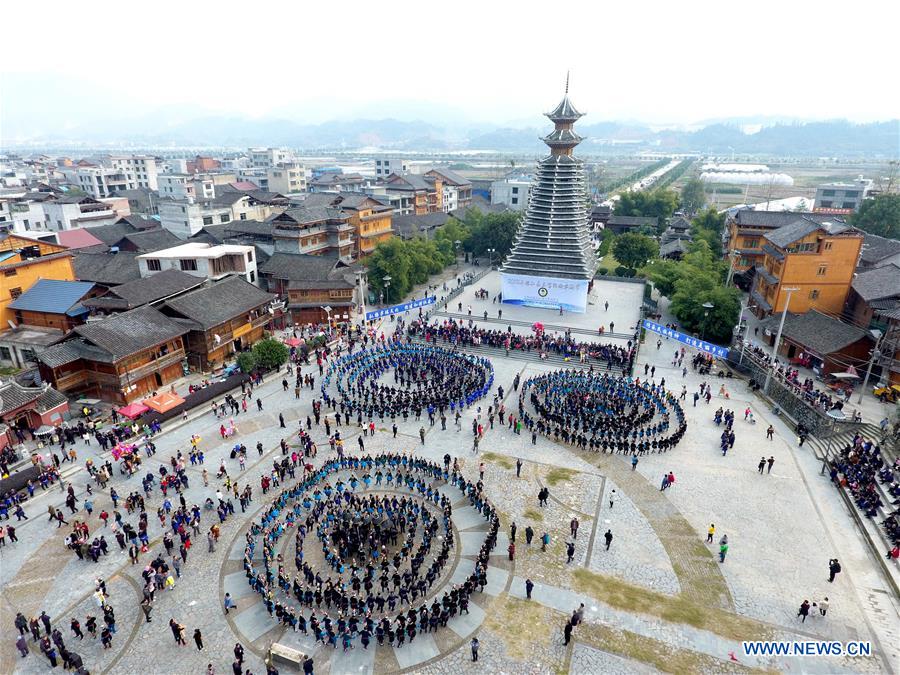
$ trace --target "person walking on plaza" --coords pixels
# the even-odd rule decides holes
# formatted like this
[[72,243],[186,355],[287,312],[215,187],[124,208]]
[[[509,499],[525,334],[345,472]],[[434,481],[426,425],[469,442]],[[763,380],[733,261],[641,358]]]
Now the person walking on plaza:
[[20,653],[23,658],[27,657],[29,653],[27,642],[25,636],[20,634],[16,639],[16,647]]
[[516,477],[519,478],[521,474],[521,470],[523,463],[521,459],[522,458],[517,458],[516,465]]
[[526,544],[530,546],[533,538],[534,532],[533,528],[529,525],[530,526],[526,526],[525,532]]
[[760,460],[758,464],[758,472],[761,476],[764,472],[764,471],[766,464],[766,459],[763,455]]
[[515,545],[512,541],[508,547],[508,557],[509,561],[514,561],[515,555]]
[[713,540],[715,532],[715,525],[711,523],[708,529],[706,542],[709,543],[713,543]]
[[532,592],[534,587],[534,583],[529,579],[525,580],[526,595],[526,599],[532,599]]
[[768,468],[767,469],[767,474],[770,474],[771,472],[772,467],[775,461],[775,460],[774,456],[770,456],[767,461]]
[[838,559],[829,559],[829,577],[828,581],[832,584],[837,574],[841,572],[842,570],[841,566]]
[[203,650],[203,644],[202,633],[198,627],[193,634],[193,638],[197,647],[198,651]]
[[573,628],[571,621],[567,621],[564,627],[564,645],[568,645],[570,641]]
[[514,520],[510,526],[510,539],[513,544],[516,540],[517,526]]
[[547,532],[543,532],[541,539],[541,551],[545,553],[550,542],[550,536]]
[[614,502],[617,496],[616,491],[615,489],[612,489],[609,495],[609,508],[612,509],[614,505]]
[[575,551],[575,546],[574,542],[567,542],[567,564],[571,563],[574,557]]
[[480,643],[477,637],[473,637],[470,644],[472,656],[472,661],[477,663],[478,659],[478,655]]
[[766,434],[767,440],[772,441],[774,440],[774,427],[773,425],[769,425],[767,429]]
[[798,616],[802,617],[801,622],[805,623],[805,621],[809,613],[810,609],[810,603],[805,599],[801,604],[798,612]]
[[184,632],[185,628],[171,617],[169,624],[172,633],[176,643],[183,646],[187,644],[184,639]]
[[570,522],[570,534],[573,538],[577,539],[577,533],[580,525],[579,520],[574,516]]
[[727,538],[723,536],[722,540],[720,540],[720,549],[719,551],[720,563],[724,563],[729,547]]
[[636,454],[631,456],[631,463],[632,471],[635,471],[639,461],[638,457]]
[[611,533],[611,529],[608,529],[604,535],[604,537],[606,545],[606,550],[608,551],[612,542],[613,538],[613,534]]
[[829,607],[829,600],[826,595],[823,600],[818,602],[818,607],[820,614],[822,617],[826,616],[827,611]]

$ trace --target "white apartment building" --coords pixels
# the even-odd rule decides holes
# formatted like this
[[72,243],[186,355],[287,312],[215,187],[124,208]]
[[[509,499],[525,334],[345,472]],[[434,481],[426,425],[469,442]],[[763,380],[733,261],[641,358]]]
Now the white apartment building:
[[442,186],[442,209],[446,214],[459,209],[459,190],[454,186],[443,183]]
[[203,200],[215,197],[214,181],[210,178],[196,175],[181,173],[177,174],[162,174],[158,176],[158,190],[161,197],[167,197],[180,200],[185,199]]
[[141,277],[145,278],[164,270],[175,269],[191,275],[212,280],[218,280],[231,275],[240,275],[248,282],[256,284],[258,280],[255,247],[251,245],[240,245],[226,244],[214,245],[202,242],[189,242],[175,247],[137,256]]
[[212,199],[191,202],[187,199],[178,200],[163,198],[159,200],[158,208],[161,225],[180,238],[185,239],[197,234],[204,226],[226,223],[237,220],[264,220],[272,214],[272,207],[258,202],[249,195],[238,192],[224,192]]
[[[7,202],[12,222],[12,230],[16,233],[26,235],[30,233],[47,230],[46,214],[42,203],[34,200],[19,199]],[[0,223],[0,228],[8,229],[5,223]]]
[[236,172],[238,181],[250,182],[254,184],[260,189],[265,190],[269,190],[268,173],[268,169],[260,167],[249,167],[251,168],[240,169]]
[[81,190],[96,199],[111,197],[115,192],[137,188],[136,181],[123,170],[117,167],[97,166],[81,166],[74,171],[74,180],[70,178]]
[[248,150],[249,162],[249,166],[253,168],[266,168],[278,166],[282,164],[291,163],[293,160],[293,153],[288,150],[276,148],[251,148]]
[[51,200],[44,201],[40,205],[44,214],[44,228],[33,227],[32,230],[43,229],[50,231],[60,231],[83,227],[91,227],[114,224],[121,216],[131,214],[127,207],[127,200],[124,201],[125,208],[117,211],[115,203],[107,203],[85,196],[64,196]]
[[158,190],[158,185],[157,180],[159,171],[155,157],[143,155],[128,155],[124,156],[111,156],[109,162],[115,167],[120,169],[126,173],[135,184],[134,187]]
[[532,183],[532,177],[527,175],[520,175],[491,183],[491,204],[505,204],[511,209],[517,211],[524,211],[527,205]]
[[267,169],[267,188],[269,191],[287,195],[299,193],[305,193],[307,190],[307,175],[305,166],[297,163],[289,163]]
[[183,158],[172,158],[164,160],[160,166],[161,173],[174,174],[183,174],[187,173],[187,164],[188,160]]
[[376,179],[383,179],[394,173],[401,175],[409,172],[409,164],[406,160],[399,158],[384,158],[375,160],[375,171]]

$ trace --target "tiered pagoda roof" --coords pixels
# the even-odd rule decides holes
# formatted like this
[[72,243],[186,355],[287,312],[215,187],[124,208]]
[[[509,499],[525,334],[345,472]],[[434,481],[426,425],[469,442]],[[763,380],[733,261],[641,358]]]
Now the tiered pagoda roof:
[[567,92],[562,101],[547,115],[555,124],[555,130],[542,139],[550,148],[551,154],[538,163],[530,193],[528,206],[511,252],[501,269],[503,273],[524,275],[578,279],[592,279],[596,269],[596,258],[591,244],[586,184],[582,160],[573,156],[572,151],[583,139],[571,128],[582,115],[571,102]]

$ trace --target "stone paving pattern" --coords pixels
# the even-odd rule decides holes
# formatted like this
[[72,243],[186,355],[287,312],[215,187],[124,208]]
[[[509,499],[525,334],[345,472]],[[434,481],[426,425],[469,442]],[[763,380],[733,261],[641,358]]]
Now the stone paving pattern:
[[[220,442],[217,421],[208,412],[157,437],[158,455],[143,462],[153,472],[179,448],[186,451],[191,433],[200,433],[211,485],[204,489],[199,467],[189,467],[188,503],[200,503],[222,483],[213,479],[221,458],[240,482],[254,484],[254,500],[247,512],[226,520],[215,552],[207,553],[205,535],[197,538],[174,590],[158,593],[150,625],[137,610],[142,565],[131,566],[109,532],[110,553],[97,564],[80,561],[62,546],[62,531],[45,521],[47,504],[62,505],[59,489],[37,495],[25,508],[31,519],[18,528],[20,543],[0,549],[0,617],[6,642],[0,652],[0,672],[47,672],[48,664],[35,650],[22,660],[13,649],[12,614],[20,609],[30,616],[45,608],[62,626],[67,645],[74,645],[68,618],[93,612],[93,580],[102,576],[108,583],[119,623],[112,650],[104,652],[91,637],[74,646],[93,673],[202,673],[211,662],[218,673],[229,673],[235,641],[246,647],[245,668],[260,674],[267,646],[277,640],[315,650],[317,673],[388,672],[406,668],[424,673],[473,672],[641,672],[691,663],[698,670],[724,672],[757,668],[819,672],[885,672],[898,664],[898,611],[837,497],[808,448],[797,448],[792,433],[737,381],[728,381],[731,399],[686,408],[690,427],[682,444],[666,455],[643,457],[634,473],[624,457],[583,454],[541,438],[533,446],[529,435],[516,436],[503,426],[487,432],[478,458],[471,454],[471,409],[466,412],[462,432],[427,425],[425,445],[418,440],[419,421],[397,422],[401,433],[392,440],[387,420],[373,438],[365,438],[367,452],[404,450],[438,460],[447,452],[462,459],[464,474],[474,479],[483,460],[487,492],[502,514],[502,528],[489,575],[489,592],[473,596],[471,615],[457,618],[449,628],[403,647],[329,653],[274,625],[244,583],[240,560],[244,529],[265,503],[257,481],[278,454],[277,443],[306,418],[317,391],[304,390],[299,402],[273,378],[259,389],[265,409],[237,416],[238,438]],[[732,638],[654,615],[628,612],[575,590],[574,572],[585,569],[702,606],[716,606],[756,621],[762,636],[872,640],[880,656],[869,659],[780,659],[732,662],[728,654],[738,643]],[[648,360],[670,387],[695,389],[702,379],[690,372],[686,378],[668,366],[674,342],[657,351],[653,337],[643,347],[638,367]],[[711,414],[721,404],[738,411],[735,449],[722,458]],[[505,359],[500,352],[495,359],[496,383],[508,390],[516,373],[523,377],[550,369],[541,363]],[[830,615],[799,623],[795,610],[804,597],[814,600],[828,594],[831,601]],[[703,542],[710,521],[732,541],[728,559],[721,565]],[[588,602],[587,622],[576,630],[569,648],[562,645],[562,624],[580,599]],[[158,490],[148,502],[152,554],[160,550],[161,529],[155,511],[161,500]],[[597,298],[609,297],[617,326],[626,324],[630,307],[617,306],[616,289],[598,283]],[[581,522],[573,563],[564,561],[568,524],[574,513]],[[477,524],[459,503],[460,556],[473,554],[463,535]],[[248,445],[248,466],[242,474],[228,453],[235,440]],[[91,534],[102,527],[96,514],[112,507],[107,493],[95,492]],[[187,626],[188,646],[177,647],[167,625],[170,616]],[[505,560],[508,526],[513,519],[518,526],[516,561]],[[755,465],[761,454],[776,456],[772,475],[758,476]],[[844,570],[834,584],[827,584],[827,560],[840,557]],[[313,428],[320,461],[330,455],[323,428]],[[137,478],[112,481],[121,496],[141,487]],[[677,475],[676,488],[659,492],[659,478],[670,469]],[[472,665],[468,644],[473,632],[481,642],[481,659]],[[523,601],[525,576],[540,584],[532,602]],[[226,618],[220,604],[227,589],[239,605]],[[552,495],[547,508],[537,507],[537,491],[546,483]],[[760,423],[744,426],[741,412],[749,403]],[[83,499],[86,474],[81,469],[70,476]],[[199,653],[189,636],[200,627],[207,647]],[[538,538],[545,528],[553,536],[549,550],[541,554]],[[530,550],[524,543],[524,528],[530,522],[537,532]],[[610,552],[604,550],[602,535],[608,527],[616,535]],[[778,431],[775,442],[765,442],[765,429],[771,421]],[[355,429],[342,428],[349,448],[356,449]],[[81,461],[100,450],[94,445],[78,448]],[[618,497],[611,511],[605,496],[615,487]],[[521,478],[515,479],[515,458],[525,461]],[[289,429],[278,428],[277,412],[284,411]],[[253,448],[259,439],[267,451],[260,459]],[[515,409],[515,393],[507,393],[506,407]],[[492,303],[471,302],[475,314]],[[203,530],[211,524],[210,512],[203,512]],[[558,324],[551,312],[540,320]],[[558,468],[572,471],[560,480]]]

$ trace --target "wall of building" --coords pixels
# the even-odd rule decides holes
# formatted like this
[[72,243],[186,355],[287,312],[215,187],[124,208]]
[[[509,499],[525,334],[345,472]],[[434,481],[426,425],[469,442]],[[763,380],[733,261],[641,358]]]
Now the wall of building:
[[42,278],[60,280],[75,280],[71,256],[62,256],[57,258],[43,259],[37,259],[26,265],[21,265],[14,268],[0,267],[0,325],[6,327],[8,321],[16,319],[13,311],[8,309],[8,305],[14,298],[28,290],[38,279]]

